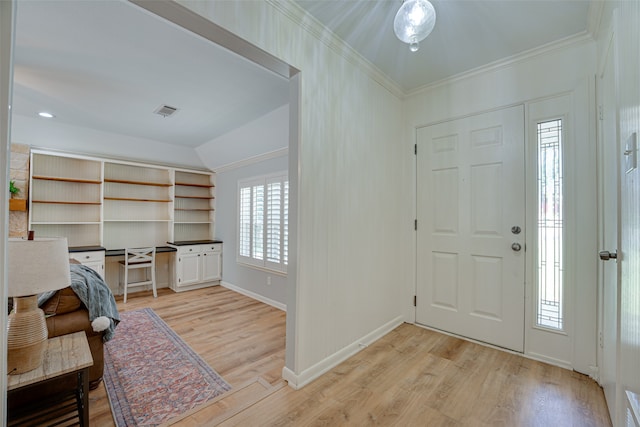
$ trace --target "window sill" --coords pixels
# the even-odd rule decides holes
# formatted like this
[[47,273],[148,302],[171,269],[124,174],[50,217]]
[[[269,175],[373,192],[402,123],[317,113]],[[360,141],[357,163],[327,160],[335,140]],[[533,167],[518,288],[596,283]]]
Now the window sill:
[[284,271],[274,269],[270,269],[270,268],[247,263],[237,260],[237,264],[240,266],[253,269],[272,274],[284,277],[287,277],[287,272],[282,272]]

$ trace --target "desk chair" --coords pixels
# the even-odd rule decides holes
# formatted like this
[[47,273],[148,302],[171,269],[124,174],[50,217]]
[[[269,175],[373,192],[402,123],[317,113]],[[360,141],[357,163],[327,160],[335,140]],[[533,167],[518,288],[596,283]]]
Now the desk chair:
[[[156,247],[145,247],[143,248],[125,248],[124,260],[119,261],[121,274],[123,271],[124,280],[122,280],[122,274],[120,277],[124,292],[124,302],[126,304],[128,288],[152,284],[154,299],[157,295],[155,269],[155,261]],[[129,282],[129,270],[144,269],[144,280]],[[151,279],[149,280],[146,268],[151,270]]]

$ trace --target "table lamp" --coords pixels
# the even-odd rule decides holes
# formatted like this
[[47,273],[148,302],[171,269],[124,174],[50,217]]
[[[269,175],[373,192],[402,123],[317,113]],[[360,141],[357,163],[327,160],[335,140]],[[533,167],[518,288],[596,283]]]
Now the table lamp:
[[[13,239],[8,240],[8,295],[14,298],[14,308],[8,318],[7,331],[7,374],[20,374],[37,368],[42,364],[48,333],[44,312],[38,307],[37,294],[67,287],[71,284],[67,238],[59,238]],[[34,237],[30,231],[30,238]]]

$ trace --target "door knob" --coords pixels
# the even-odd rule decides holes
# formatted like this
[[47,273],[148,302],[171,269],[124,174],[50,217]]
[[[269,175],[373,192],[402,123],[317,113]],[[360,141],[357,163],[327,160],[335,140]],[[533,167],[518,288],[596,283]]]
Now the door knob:
[[617,251],[610,252],[605,250],[599,252],[599,258],[604,261],[606,261],[610,259],[617,259]]
[[517,252],[521,250],[521,245],[518,243],[516,242],[511,245],[512,250]]

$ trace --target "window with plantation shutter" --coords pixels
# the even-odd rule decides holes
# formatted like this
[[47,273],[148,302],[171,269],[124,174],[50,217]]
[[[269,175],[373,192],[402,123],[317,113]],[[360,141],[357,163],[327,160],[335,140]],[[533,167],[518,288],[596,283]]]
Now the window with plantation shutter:
[[288,177],[286,173],[281,173],[253,178],[239,182],[238,199],[238,262],[281,272],[286,272],[288,260]]

